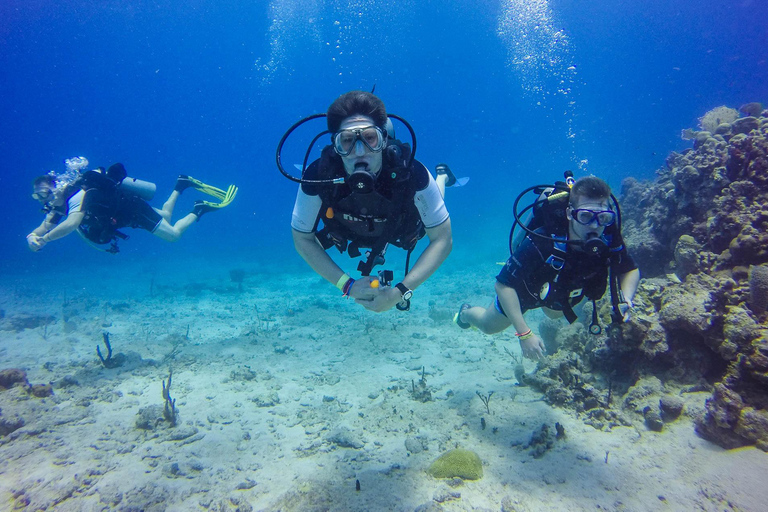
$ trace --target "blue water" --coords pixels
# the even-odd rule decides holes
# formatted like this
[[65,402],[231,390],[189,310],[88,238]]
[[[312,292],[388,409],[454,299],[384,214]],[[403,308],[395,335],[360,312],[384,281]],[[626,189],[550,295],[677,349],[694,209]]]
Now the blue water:
[[[241,192],[234,204],[194,225],[178,244],[167,244],[143,232],[133,232],[118,257],[127,262],[174,261],[192,253],[226,265],[233,261],[260,262],[283,258],[286,266],[301,263],[293,251],[288,227],[296,186],[278,174],[273,153],[283,131],[302,116],[324,111],[336,96],[351,89],[375,89],[391,111],[408,119],[418,133],[418,157],[430,168],[444,160],[460,175],[472,177],[468,186],[447,192],[456,245],[451,260],[460,261],[470,252],[484,260],[503,259],[512,200],[523,186],[556,180],[565,169],[601,175],[617,189],[626,175],[650,180],[670,151],[688,147],[678,134],[711,108],[724,104],[732,107],[768,99],[767,4],[757,1],[667,0],[445,1],[364,2],[360,1],[163,1],[57,2],[7,0],[0,5],[0,159],[3,272],[22,273],[63,264],[117,264],[115,258],[92,250],[74,235],[31,256],[23,239],[43,218],[29,196],[31,179],[49,170],[63,171],[63,159],[84,154],[94,166],[123,162],[132,176],[156,182],[159,194],[152,205],[160,206],[179,173],[189,173],[215,185],[238,184]],[[309,132],[292,142],[286,161],[300,161]],[[185,193],[176,213],[187,213],[195,197]]]

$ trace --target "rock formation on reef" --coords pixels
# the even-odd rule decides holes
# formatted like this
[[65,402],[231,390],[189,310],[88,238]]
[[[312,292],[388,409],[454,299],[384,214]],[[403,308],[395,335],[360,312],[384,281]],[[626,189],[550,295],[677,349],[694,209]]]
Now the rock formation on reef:
[[[622,230],[626,241],[644,276],[637,293],[635,313],[630,323],[599,336],[590,336],[580,324],[559,329],[557,336],[561,351],[525,380],[545,392],[548,401],[580,410],[600,427],[647,419],[650,413],[656,419],[661,394],[688,389],[712,389],[705,412],[697,417],[697,433],[727,448],[755,444],[768,451],[768,228],[768,110],[740,118],[737,110],[720,106],[700,118],[702,131],[684,130],[684,138],[693,140],[693,148],[670,155],[651,183],[629,178],[622,183]],[[657,378],[661,386],[638,400],[626,398],[648,377]],[[608,304],[606,298],[598,306],[602,317],[607,319]],[[610,409],[612,397],[623,406],[621,412]]]

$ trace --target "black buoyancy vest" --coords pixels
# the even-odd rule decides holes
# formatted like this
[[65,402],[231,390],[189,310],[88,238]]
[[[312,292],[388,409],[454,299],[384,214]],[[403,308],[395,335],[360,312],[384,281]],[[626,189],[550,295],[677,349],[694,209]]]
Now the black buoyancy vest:
[[[602,261],[594,261],[595,256],[578,255],[573,251],[567,251],[567,245],[563,241],[567,238],[568,223],[563,209],[558,208],[553,216],[554,209],[545,212],[537,212],[529,225],[529,229],[533,224],[535,232],[550,236],[550,241],[530,235],[525,236],[535,248],[545,265],[537,279],[546,283],[546,293],[540,290],[537,299],[540,304],[549,308],[562,311],[571,324],[576,318],[572,308],[573,303],[581,300],[582,295],[593,301],[601,298],[605,292],[613,255],[623,250],[623,240],[615,224],[607,227],[601,238],[609,248],[608,255]],[[584,271],[577,283],[573,281],[566,283],[561,282],[561,272],[566,269],[573,277],[576,267]],[[575,290],[583,290],[579,295],[571,295]],[[538,290],[530,289],[529,293],[534,294]]]
[[85,172],[79,182],[80,186],[85,192],[82,208],[84,215],[79,230],[90,241],[97,244],[106,244],[111,242],[116,238],[128,238],[118,230],[128,225],[130,220],[123,214],[125,210],[124,205],[133,198],[120,189],[119,184],[123,177],[116,181],[112,166],[107,173],[92,170]]
[[[322,220],[324,227],[318,234],[318,238],[325,248],[335,245],[342,252],[349,248],[350,256],[355,257],[359,255],[358,247],[374,248],[389,243],[407,250],[412,249],[425,232],[423,223],[414,203],[415,187],[411,170],[406,167],[410,154],[410,145],[391,139],[385,151],[382,166],[375,182],[375,190],[367,194],[353,193],[348,184],[324,184],[318,187],[318,193],[322,200],[321,212],[317,222]],[[322,151],[318,179],[331,179],[346,176],[341,158],[328,146]]]

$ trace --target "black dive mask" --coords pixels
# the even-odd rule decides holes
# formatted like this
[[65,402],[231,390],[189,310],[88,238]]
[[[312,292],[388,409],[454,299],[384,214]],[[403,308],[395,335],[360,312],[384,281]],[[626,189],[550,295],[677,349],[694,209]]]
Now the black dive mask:
[[608,246],[604,240],[594,234],[590,234],[589,238],[583,242],[582,247],[585,252],[591,256],[603,259],[607,257],[609,249]]
[[373,192],[375,189],[375,185],[376,175],[370,171],[368,165],[362,162],[355,165],[355,170],[346,178],[346,182],[350,187],[353,192],[360,194],[367,194]]

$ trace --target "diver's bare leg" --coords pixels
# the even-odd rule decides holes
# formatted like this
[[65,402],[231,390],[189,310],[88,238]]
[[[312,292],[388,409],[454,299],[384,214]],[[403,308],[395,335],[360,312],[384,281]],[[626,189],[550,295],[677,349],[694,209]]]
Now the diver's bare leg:
[[159,224],[152,233],[156,236],[164,240],[172,242],[178,241],[183,233],[195,222],[198,220],[198,216],[193,213],[190,213],[172,225],[163,218]]
[[171,222],[171,217],[177,201],[181,194],[178,190],[173,190],[161,210],[156,210],[163,218],[165,220],[169,223]]
[[442,197],[444,198],[445,197],[445,193],[446,183],[449,177],[445,174],[438,174],[435,180]]

